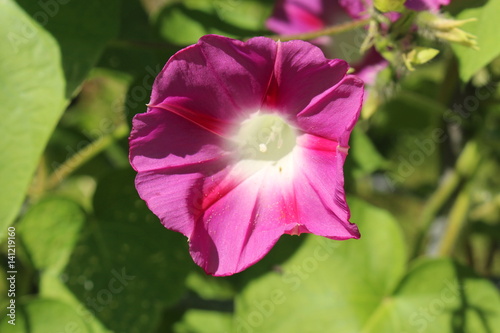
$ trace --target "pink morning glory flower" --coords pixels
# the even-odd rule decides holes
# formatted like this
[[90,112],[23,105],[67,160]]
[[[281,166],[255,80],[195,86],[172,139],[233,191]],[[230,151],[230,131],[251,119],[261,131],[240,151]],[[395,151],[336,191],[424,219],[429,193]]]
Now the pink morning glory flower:
[[317,0],[313,1],[301,0],[278,0],[275,5],[273,15],[267,20],[266,25],[270,30],[283,35],[288,35],[320,30],[327,26],[335,23],[336,19],[335,14],[338,13],[340,8],[336,1],[326,0]]
[[[372,6],[374,0],[338,0],[340,5],[348,12],[351,17],[356,18],[363,18],[368,17],[367,6]],[[407,0],[404,4],[406,8],[417,11],[423,11],[427,10],[435,12],[439,11],[440,7],[444,5],[448,5],[451,0]]]
[[[367,14],[362,4],[355,1],[345,1],[341,0],[337,1],[327,0],[282,0],[277,2],[272,15],[266,22],[267,27],[274,32],[284,35],[291,35],[300,33],[316,31],[331,25],[342,23],[348,18],[347,14],[357,18],[364,17],[362,14]],[[375,83],[377,73],[388,67],[388,62],[377,52],[372,48],[365,56],[355,62],[353,66],[356,70],[356,75],[363,79],[367,85],[371,85]],[[323,48],[325,52],[330,53],[331,46],[334,41],[327,37],[323,37],[315,40],[313,42]]]
[[317,46],[302,41],[276,42],[262,36],[243,42],[215,35],[201,37],[198,43],[182,50],[172,56],[156,79],[147,112],[135,116],[130,137],[130,162],[137,172],[136,187],[141,197],[167,228],[187,235],[192,259],[209,274],[223,276],[239,272],[261,259],[283,234],[312,233],[337,240],[359,238],[358,228],[349,222],[350,213],[345,200],[343,166],[347,153],[350,133],[359,115],[363,97],[363,82],[355,76],[346,75],[348,65],[341,59],[328,60]]
[[447,5],[452,1],[450,0],[408,0],[405,2],[405,6],[410,9],[418,11],[422,11],[427,10],[434,12],[440,11],[439,10],[441,6],[443,6]]
[[[335,24],[339,24],[345,21],[345,14],[356,19],[360,19],[369,17],[368,8],[374,2],[371,0],[281,0],[276,3],[272,16],[267,20],[266,25],[270,30],[283,35],[291,35],[301,33],[316,31]],[[363,58],[353,65],[356,70],[356,74],[362,78],[367,85],[373,85],[379,72],[388,66],[388,62],[376,51],[372,47]],[[417,10],[425,10],[438,11],[441,6],[449,4],[450,0],[407,0],[405,6],[410,9]],[[326,51],[330,49],[329,45],[332,41],[325,37],[313,41],[317,44],[323,47]],[[392,22],[399,18],[399,13],[386,13]]]
[[[280,34],[287,35],[313,31],[322,29],[330,25],[341,23],[340,21],[344,12],[353,18],[359,19],[369,17],[368,6],[372,6],[373,0],[277,0],[272,16],[266,22],[267,27],[271,30]],[[438,11],[441,6],[449,4],[451,0],[407,0],[404,5],[410,9],[418,11],[428,10],[433,11]],[[393,20],[397,19],[399,15],[389,15]]]

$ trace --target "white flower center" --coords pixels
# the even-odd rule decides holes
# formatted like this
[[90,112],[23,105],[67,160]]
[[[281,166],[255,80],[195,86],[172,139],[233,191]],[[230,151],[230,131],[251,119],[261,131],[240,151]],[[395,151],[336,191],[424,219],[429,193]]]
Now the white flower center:
[[239,130],[234,138],[238,144],[241,158],[247,160],[255,160],[275,162],[279,161],[291,153],[296,144],[296,139],[297,135],[296,130],[289,125],[282,117],[274,114],[264,114],[257,112],[249,118],[242,122]]

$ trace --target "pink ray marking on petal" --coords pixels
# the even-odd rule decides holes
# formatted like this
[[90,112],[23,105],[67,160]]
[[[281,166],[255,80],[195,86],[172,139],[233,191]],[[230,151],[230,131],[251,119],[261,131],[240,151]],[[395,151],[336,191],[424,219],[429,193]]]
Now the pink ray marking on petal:
[[229,155],[235,150],[225,139],[175,114],[160,108],[149,108],[148,112],[135,115],[132,122],[133,127],[129,139],[129,157],[132,167],[139,172],[177,168],[182,166],[195,165]]
[[198,215],[202,215],[220,200],[231,193],[238,186],[254,177],[260,173],[264,172],[270,163],[268,162],[244,161],[246,162],[234,162],[227,167],[224,171],[218,173],[216,177],[212,177],[206,180],[203,191],[205,195],[202,202],[200,214]]
[[262,103],[267,108],[272,109],[276,109],[278,105],[278,98],[279,90],[278,83],[280,75],[279,59],[281,58],[282,50],[282,45],[281,41],[277,41],[276,44],[276,56],[275,54],[273,69],[270,76],[266,92],[264,95],[264,99]]
[[345,199],[343,167],[346,155],[337,151],[326,151],[303,148],[301,147],[297,152],[297,160],[300,164],[300,168],[297,168],[294,181],[294,188],[297,198],[297,200],[301,202],[299,214],[300,218],[300,223],[304,224],[310,232],[319,235],[334,239],[341,240],[360,237],[357,226],[349,222],[350,212]]
[[139,172],[136,178],[136,187],[140,196],[146,203],[151,211],[160,218],[162,224],[167,228],[182,233],[188,237],[192,234],[195,222],[194,217],[198,213],[201,208],[204,195],[202,186],[204,181],[224,169],[228,162],[224,157],[222,157],[209,161],[204,161],[196,164],[179,166],[171,169],[158,170]]
[[338,59],[330,60],[326,59],[322,51],[317,47],[309,43],[298,40],[283,43],[279,43],[274,65],[274,76],[270,82],[270,86],[267,93],[269,97],[264,101],[270,104],[264,104],[265,107],[275,110],[288,120],[293,122],[294,116],[306,108],[309,104],[343,79],[348,69],[348,65],[345,61]]
[[199,215],[202,215],[216,203],[227,195],[242,183],[256,174],[261,170],[256,170],[244,172],[240,170],[237,170],[237,165],[231,165],[222,173],[220,173],[217,179],[212,178],[209,182],[208,180],[204,189],[205,196],[203,199]]
[[148,107],[153,108],[159,108],[168,111],[181,117],[215,134],[224,138],[227,138],[229,129],[235,128],[233,122],[229,122],[212,117],[208,115],[196,112],[193,111],[181,106],[164,102],[158,105],[148,105]]
[[218,189],[220,177],[229,188],[221,190],[226,194],[217,197],[198,219],[190,241],[190,250],[194,259],[207,273],[219,276],[231,275],[246,268],[262,258],[271,248],[283,233],[299,228],[300,232],[305,232],[304,228],[298,224],[292,184],[288,179],[290,175],[284,174],[277,168],[270,163],[266,163],[267,167],[261,168],[250,177],[243,177],[244,172],[233,172],[226,170],[216,175],[214,179],[205,179],[210,183],[208,187],[215,185]]
[[305,133],[297,138],[297,145],[304,148],[309,149],[320,151],[328,151],[330,152],[341,151],[346,154],[348,147],[340,147],[338,141],[328,139],[314,135],[309,134]]
[[290,4],[288,8],[289,15],[295,19],[297,19],[298,23],[304,26],[304,30],[310,31],[319,30],[323,28],[325,24],[321,18],[313,13],[310,12],[304,8],[296,4]]

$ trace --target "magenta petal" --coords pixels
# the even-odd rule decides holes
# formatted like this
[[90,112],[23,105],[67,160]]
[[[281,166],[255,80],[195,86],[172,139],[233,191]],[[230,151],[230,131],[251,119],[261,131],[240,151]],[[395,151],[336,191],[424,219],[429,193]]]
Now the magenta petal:
[[[237,119],[244,115],[249,109],[258,110],[267,89],[268,82],[273,69],[273,64],[268,60],[274,58],[275,44],[271,39],[261,39],[257,42],[246,43],[219,36],[209,35],[201,38],[197,44],[184,49],[172,56],[156,79],[151,99],[150,106],[163,106],[167,110],[169,105],[175,105],[184,109],[218,119]],[[224,104],[224,108],[219,107]]]
[[430,10],[435,12],[439,10],[441,6],[444,6],[449,4],[451,0],[408,0],[405,2],[405,6],[410,9],[418,11]]
[[[297,202],[300,202],[298,213],[300,222],[312,233],[334,239],[341,240],[361,237],[355,224],[349,223],[350,212],[345,200],[343,166],[346,155],[342,150],[335,150],[329,149],[336,144],[335,142],[328,144],[321,142],[320,144],[310,143],[308,148],[300,149],[298,160],[300,164],[295,175],[294,186]],[[312,136],[305,141],[313,140]]]
[[309,43],[297,40],[278,44],[278,50],[273,79],[271,82],[265,106],[271,110],[275,110],[285,115],[295,115],[301,111],[314,101],[320,95],[339,82],[344,76],[348,69],[348,65],[345,61],[337,59],[333,60],[327,60],[319,48]]
[[190,173],[185,171],[180,173],[174,173],[166,171],[161,172],[157,171],[151,172],[142,172],[137,175],[136,180],[136,187],[142,199],[147,203],[148,207],[154,214],[158,216],[165,227],[178,232],[188,235],[192,234],[194,226],[193,211],[197,204],[201,199],[194,190],[202,177],[203,176],[196,172]]
[[230,275],[241,271],[261,259],[272,247],[285,231],[292,228],[296,224],[295,209],[295,201],[290,199],[293,195],[291,189],[287,190],[282,189],[290,188],[290,184],[276,184],[277,175],[263,170],[242,180],[230,171],[224,170],[214,177],[207,179],[208,188],[213,187],[209,192],[206,188],[204,192],[217,193],[217,198],[209,203],[196,223],[195,229],[190,240],[190,250],[194,261],[204,269],[207,273],[218,276]]
[[201,213],[203,209],[203,201],[205,197],[203,190],[203,185],[205,181],[225,168],[227,164],[227,159],[223,158],[219,158],[201,163],[168,169],[139,172],[136,178],[136,187],[141,198],[145,200],[150,210],[158,216],[165,227],[175,231],[180,232],[189,237],[192,235],[196,219]]
[[204,161],[208,161],[228,154],[221,147],[222,143],[222,139],[218,136],[196,125],[189,121],[167,111],[160,109],[151,109],[146,113],[136,115],[133,120],[133,129],[129,138],[130,152],[130,161],[135,170],[141,172],[158,170],[199,163]]
[[266,23],[266,25],[270,30],[283,35],[287,35],[313,31],[321,29],[329,25],[337,23],[339,16],[342,16],[342,11],[336,1],[328,0],[280,0],[276,2],[273,13]]
[[339,4],[343,7],[352,18],[360,19],[369,17],[369,13],[367,11],[368,7],[366,6],[371,6],[373,1],[371,0],[338,0]]
[[266,23],[266,26],[271,30],[284,35],[304,32],[318,30],[324,27],[325,23],[321,16],[323,12],[323,1],[307,0],[294,0],[288,1],[282,0],[277,2],[273,14]]
[[356,122],[360,113],[363,96],[363,82],[355,76],[348,75],[336,85],[323,94],[310,105],[297,115],[297,120],[298,126],[302,131],[333,140],[343,147],[347,147],[347,145],[350,133]]

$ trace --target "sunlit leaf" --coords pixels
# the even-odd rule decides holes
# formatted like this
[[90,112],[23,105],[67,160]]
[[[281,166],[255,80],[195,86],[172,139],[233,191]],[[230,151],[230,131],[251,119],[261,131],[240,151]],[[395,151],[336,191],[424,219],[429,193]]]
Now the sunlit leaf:
[[378,10],[382,12],[401,11],[405,8],[404,7],[405,0],[374,0],[374,5]]
[[404,271],[406,252],[400,229],[392,217],[387,213],[357,200],[351,201],[352,221],[358,223],[362,235],[361,240],[335,241],[315,236],[310,236],[296,254],[281,267],[282,272],[270,273],[250,284],[238,299],[235,323],[237,330],[252,329],[261,332],[321,332],[327,327],[331,332],[360,332],[385,297],[393,292]]
[[19,225],[18,230],[22,237],[24,243],[36,268],[41,270],[48,269],[55,269],[57,272],[64,268],[73,250],[75,244],[79,237],[79,233],[85,220],[85,216],[80,207],[71,200],[54,197],[45,200],[32,207],[24,217]]
[[404,241],[395,221],[385,212],[357,200],[351,203],[353,220],[357,222],[363,235],[361,240],[336,243],[316,237],[310,237],[304,246],[282,267],[283,273],[271,273],[257,280],[246,288],[238,300],[234,328],[241,331],[278,332],[319,332],[326,327],[333,332],[357,333],[411,333],[415,332],[450,333],[459,331],[480,333],[493,332],[500,324],[500,294],[489,281],[480,278],[448,259],[427,259],[420,262],[404,275],[405,250]]
[[7,228],[17,215],[29,184],[44,148],[66,104],[64,97],[65,82],[61,66],[60,52],[55,40],[11,0],[0,0],[0,98],[2,102],[0,128],[3,139],[0,151],[0,186],[2,190],[0,196],[0,240],[5,235]]
[[4,333],[50,333],[68,332],[93,333],[89,329],[84,321],[79,315],[75,309],[62,302],[54,300],[40,298],[18,304],[17,302],[15,325],[9,323],[5,318],[11,318],[2,316],[2,321],[0,321],[0,331]]
[[169,42],[179,45],[186,45],[194,43],[202,36],[206,34],[217,34],[235,38],[248,37],[263,34],[262,27],[271,10],[270,4],[259,1],[223,0],[201,0],[197,1],[175,2],[164,7],[160,13],[156,16],[156,20],[160,28],[161,35]]
[[190,333],[194,332],[199,333],[229,333],[233,331],[231,329],[232,317],[230,313],[223,313],[215,311],[193,310],[186,312],[182,321],[175,325],[175,332],[180,333]]
[[500,0],[490,0],[477,7],[472,8],[468,8],[459,13],[456,19],[462,20],[472,18],[476,18],[476,22],[470,22],[462,28],[469,33],[476,36],[479,50],[475,50],[471,48],[459,45],[453,45],[453,48],[458,58],[459,62],[460,78],[465,82],[469,81],[472,76],[479,70],[490,63],[496,57],[500,54],[500,44],[497,37],[498,33],[498,14],[500,11]]
[[353,170],[355,176],[362,176],[373,172],[383,167],[386,163],[386,162],[369,138],[360,128],[355,128],[352,133],[350,140],[350,146],[349,155],[352,157],[356,164],[356,169]]

